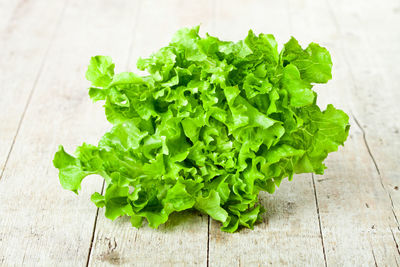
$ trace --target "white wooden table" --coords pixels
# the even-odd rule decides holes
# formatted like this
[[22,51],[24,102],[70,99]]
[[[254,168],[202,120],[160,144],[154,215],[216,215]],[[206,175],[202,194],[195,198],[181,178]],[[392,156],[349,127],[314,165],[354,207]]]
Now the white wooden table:
[[[395,266],[399,264],[400,171],[400,2],[396,0],[355,1],[335,0],[318,1],[310,0],[263,1],[201,0],[192,1],[176,0],[161,1],[151,0],[64,0],[56,1],[34,0],[0,0],[0,266],[93,266],[112,265],[147,266],[191,265],[210,266],[264,266],[268,265],[325,266]],[[219,224],[202,215],[188,212],[175,216],[157,231],[146,226],[140,229],[133,228],[125,217],[111,222],[89,200],[91,192],[101,191],[102,181],[99,177],[88,177],[79,196],[62,189],[59,184],[57,171],[51,163],[58,144],[64,144],[69,152],[84,141],[95,143],[110,126],[106,121],[100,104],[92,104],[87,95],[88,82],[83,78],[90,56],[100,54],[113,56],[118,71],[134,70],[136,60],[167,44],[174,31],[184,26],[193,26],[201,23],[201,33],[209,32],[223,39],[237,40],[244,38],[250,28],[258,32],[273,33],[281,45],[293,34],[304,46],[313,41],[329,48],[334,62],[333,79],[325,86],[317,86],[320,106],[331,103],[351,114],[351,131],[344,148],[330,155],[326,162],[328,168],[324,176],[297,175],[292,182],[284,182],[274,195],[261,194],[261,202],[267,209],[263,223],[257,225],[254,231],[245,229],[235,234],[221,233]]]

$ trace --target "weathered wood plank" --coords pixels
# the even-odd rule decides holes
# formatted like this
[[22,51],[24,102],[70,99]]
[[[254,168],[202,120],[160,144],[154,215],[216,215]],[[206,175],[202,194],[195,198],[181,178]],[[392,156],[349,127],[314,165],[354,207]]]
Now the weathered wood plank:
[[266,208],[267,212],[263,216],[263,222],[255,226],[254,230],[244,229],[234,234],[225,233],[220,231],[220,224],[211,221],[210,229],[209,266],[265,266],[269,265],[292,266],[296,265],[313,266],[324,266],[324,261],[314,195],[312,181],[310,175],[297,175],[292,182],[284,181],[275,194],[271,195],[264,193],[260,193],[260,203]]
[[12,17],[15,10],[20,9],[17,7],[23,3],[19,1],[9,1],[3,0],[1,1],[0,2],[0,31],[2,31],[4,26],[5,26]]
[[[359,100],[353,104],[353,112],[365,134],[366,141],[380,176],[381,182],[391,199],[393,211],[398,219],[400,215],[400,193],[398,189],[400,185],[400,121],[396,119],[399,115],[400,83],[399,79],[400,67],[398,63],[400,59],[400,32],[397,27],[400,23],[400,2],[387,0],[382,2],[369,1],[363,4],[364,9],[360,10],[354,6],[352,14],[344,8],[346,2],[340,1],[335,5],[331,3],[333,20],[337,21],[337,29],[344,35],[343,42],[343,56],[347,59],[346,63],[350,66],[349,71],[353,80],[352,95]],[[337,20],[338,14],[346,19]]]
[[[127,266],[179,266],[206,265],[207,257],[207,239],[208,217],[195,212],[187,212],[171,215],[169,221],[164,225],[160,226],[158,230],[151,229],[146,225],[139,229],[133,228],[127,218],[120,218],[113,222],[104,217],[104,211],[100,210],[90,261],[90,266],[100,266],[114,264],[119,264]],[[211,28],[213,16],[213,8],[212,1],[206,0],[191,2],[174,0],[170,1],[152,1],[143,1],[135,32],[135,39],[132,48],[129,67],[131,71],[135,69],[137,58],[149,55],[168,43],[175,31],[184,26],[191,27],[201,23],[201,29],[202,35]]]
[[[19,3],[14,10],[8,23],[0,33],[0,85],[0,107],[3,112],[0,113],[0,179],[15,136],[20,124],[20,120],[23,115],[33,87],[40,72],[45,56],[61,17],[65,5],[65,1],[57,1],[49,3],[46,1],[25,1]],[[43,12],[45,6],[51,12]]]
[[[396,242],[393,235],[398,235],[397,222],[392,210],[391,200],[381,183],[381,178],[370,155],[369,147],[365,143],[363,131],[352,118],[350,136],[341,152],[333,154],[327,160],[328,169],[323,177],[316,176],[316,191],[321,213],[322,230],[327,258],[327,265],[344,265],[348,266],[363,265],[376,265],[395,266],[400,259]],[[397,109],[393,102],[389,102],[389,98],[395,98],[396,94],[389,89],[381,101],[379,94],[375,100],[370,98],[372,93],[378,89],[376,82],[376,76],[371,73],[380,73],[380,68],[373,62],[372,57],[365,58],[369,54],[363,39],[364,35],[371,34],[360,24],[348,24],[354,17],[369,19],[365,2],[354,5],[342,2],[343,8],[336,17],[333,10],[340,6],[335,2],[328,6],[324,3],[312,1],[298,1],[292,3],[292,18],[297,21],[293,33],[309,40],[325,40],[334,60],[334,78],[328,85],[329,90],[319,92],[319,102],[324,104],[331,102],[351,113],[356,114],[356,118],[365,118],[372,135],[389,130],[383,121],[386,117],[375,104],[376,100],[386,107],[389,111],[394,113]],[[387,158],[391,165],[387,171],[393,170],[393,166],[397,159]],[[394,150],[387,154],[395,155]],[[383,13],[378,16],[383,19]],[[342,23],[347,26],[341,28]],[[391,144],[396,146],[396,141]],[[375,117],[370,116],[375,113]]]
[[328,168],[323,176],[315,176],[316,190],[319,204],[324,242],[328,265],[339,265],[352,266],[367,265],[372,266],[376,263],[380,266],[395,266],[400,259],[392,234],[396,229],[396,223],[390,207],[390,200],[380,184],[379,176],[365,146],[362,134],[352,119],[352,132],[343,149],[329,157],[326,163]]
[[[90,56],[97,54],[107,54],[113,56],[117,62],[126,57],[130,41],[132,20],[137,2],[124,0],[110,1],[88,0],[90,1],[70,1],[65,11],[65,16],[56,34],[31,100],[0,183],[0,264],[7,266],[35,265],[48,266],[77,266],[86,264],[92,235],[96,208],[89,200],[91,192],[101,189],[101,181],[92,177],[84,181],[83,189],[79,197],[62,189],[58,181],[57,172],[51,161],[58,144],[64,144],[67,150],[72,152],[72,148],[84,141],[94,144],[109,125],[105,122],[103,111],[100,107],[92,105],[85,89],[88,85],[83,78]],[[57,10],[49,9],[52,5],[46,2],[49,6],[36,15],[36,18]],[[11,76],[16,82],[18,77]]]
[[[389,198],[388,209],[392,212],[391,220],[385,228],[386,233],[390,232],[395,250],[389,251],[395,254],[388,258],[375,256],[378,264],[398,265],[400,261],[400,254],[398,244],[400,240],[400,231],[398,219],[400,215],[400,194],[397,189],[400,182],[400,140],[399,136],[400,122],[396,119],[389,119],[398,117],[400,110],[398,103],[400,96],[400,84],[399,79],[400,67],[396,63],[400,58],[400,33],[397,28],[400,23],[400,3],[396,1],[388,1],[378,2],[370,1],[363,3],[361,11],[357,6],[352,6],[353,12],[351,13],[344,9],[344,1],[339,1],[337,5],[329,4],[332,8],[332,17],[336,24],[338,31],[344,35],[343,42],[343,55],[349,68],[349,72],[353,81],[352,92],[354,99],[359,99],[354,104],[352,109],[358,125],[363,132],[364,142],[377,171],[380,184],[385,191]],[[384,249],[381,244],[373,244],[374,251]],[[337,20],[338,14],[345,19]]]
[[[220,231],[220,224],[213,221],[210,226],[209,266],[240,266],[295,265],[324,266],[324,257],[321,240],[318,217],[311,174],[295,175],[293,182],[284,181],[275,194],[271,195],[264,193],[260,193],[260,203],[266,207],[267,211],[261,224],[255,226],[254,230],[245,229],[235,234],[224,233]],[[243,39],[251,27],[258,33],[262,32],[274,34],[280,46],[290,38],[290,20],[287,7],[285,2],[248,1],[244,2],[219,1],[217,8],[217,35],[232,40]],[[246,18],[236,22],[236,17]]]
[[[51,160],[57,145],[62,142],[69,151],[84,140],[95,144],[107,126],[102,109],[90,104],[85,91],[84,73],[89,57],[95,54],[111,54],[119,70],[130,57],[129,71],[133,69],[138,56],[146,55],[168,42],[173,32],[181,26],[190,26],[203,22],[202,30],[209,30],[215,22],[216,35],[224,39],[242,39],[250,27],[259,32],[275,33],[279,43],[286,41],[290,33],[305,45],[312,40],[328,47],[334,59],[334,79],[324,88],[317,89],[322,106],[329,103],[354,114],[359,126],[352,120],[351,134],[344,148],[328,157],[326,175],[314,177],[326,255],[327,265],[396,265],[400,260],[397,244],[400,234],[396,220],[400,215],[399,172],[400,145],[398,112],[399,88],[399,32],[395,27],[400,24],[400,4],[395,1],[370,1],[364,2],[330,1],[330,8],[320,1],[294,1],[265,3],[261,1],[218,1],[215,21],[210,1],[191,2],[183,1],[145,1],[136,29],[131,54],[127,53],[131,42],[136,2],[119,0],[114,2],[92,0],[88,2],[74,1],[67,7],[65,19],[56,35],[31,100],[0,183],[0,265],[85,265],[88,255],[96,209],[89,201],[89,194],[101,188],[101,180],[90,177],[85,182],[79,198],[60,188]],[[217,222],[210,223],[209,266],[244,265],[325,265],[312,179],[310,175],[299,175],[290,183],[284,182],[275,195],[261,194],[261,202],[268,210],[263,223],[256,226],[254,231],[244,230],[236,234],[221,233]],[[0,171],[5,162],[31,91],[39,74],[44,56],[62,10],[62,1],[19,1],[20,5],[12,14],[0,6],[0,22],[0,84],[0,108],[8,111],[0,114]],[[147,227],[137,230],[124,218],[111,222],[105,219],[100,209],[89,265],[207,265],[207,217],[189,212],[171,216],[171,220],[157,231]],[[6,9],[12,10],[10,0]],[[2,29],[2,21],[9,23]]]

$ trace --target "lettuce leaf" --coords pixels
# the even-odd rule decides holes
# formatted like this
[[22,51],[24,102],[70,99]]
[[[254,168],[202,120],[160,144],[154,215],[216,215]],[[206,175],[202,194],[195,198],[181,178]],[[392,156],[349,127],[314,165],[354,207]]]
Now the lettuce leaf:
[[316,104],[317,95],[313,88],[314,83],[325,83],[331,79],[332,62],[328,50],[313,42],[304,50],[293,37],[280,52],[273,35],[261,34],[257,36],[251,30],[245,39],[236,43],[224,41],[209,35],[199,37],[199,26],[191,29],[185,28],[178,31],[170,44],[147,58],[137,60],[137,67],[148,72],[148,76],[139,76],[131,72],[115,73],[111,58],[104,56],[92,57],[85,77],[93,84],[89,89],[89,95],[93,101],[104,101],[105,114],[108,121],[113,124],[113,128],[102,137],[97,146],[84,144],[76,149],[75,156],[68,154],[61,145],[54,158],[54,166],[59,169],[59,177],[62,187],[77,193],[84,177],[94,174],[101,175],[105,180],[106,185],[104,194],[94,193],[91,199],[97,207],[105,207],[105,216],[113,220],[124,215],[130,216],[133,227],[140,227],[145,218],[150,226],[156,228],[167,221],[171,213],[191,209],[196,209],[221,222],[223,231],[234,232],[241,227],[253,228],[255,223],[261,220],[261,214],[264,210],[258,203],[259,191],[274,192],[284,178],[292,179],[295,173],[312,173],[322,174],[326,168],[323,162],[329,153],[337,150],[339,145],[343,145],[349,133],[348,115],[329,104],[323,112]]

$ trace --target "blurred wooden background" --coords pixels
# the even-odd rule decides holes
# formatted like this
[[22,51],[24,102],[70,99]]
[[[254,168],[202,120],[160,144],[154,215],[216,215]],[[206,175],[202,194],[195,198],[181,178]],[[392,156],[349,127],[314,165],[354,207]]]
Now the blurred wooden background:
[[[0,1],[0,266],[91,266],[112,265],[147,266],[264,266],[268,265],[325,266],[395,266],[399,264],[400,171],[400,4],[399,0],[365,1],[326,0],[321,1],[305,0],[264,1],[202,0],[158,0],[67,0],[54,1],[34,0]],[[201,24],[201,34],[207,32],[227,40],[243,39],[251,27],[257,33],[274,33],[281,46],[293,34],[304,47],[312,40],[328,48],[334,61],[333,80],[326,85],[315,86],[321,107],[331,102],[351,115],[351,131],[345,147],[330,155],[326,162],[328,168],[324,176],[297,175],[292,182],[284,182],[275,195],[261,194],[261,201],[268,211],[253,231],[245,229],[235,234],[220,232],[218,223],[201,214],[185,213],[175,216],[157,231],[146,227],[134,229],[125,217],[111,222],[89,200],[91,192],[101,190],[102,180],[96,176],[86,179],[79,197],[61,188],[52,159],[59,143],[71,151],[84,141],[95,143],[110,126],[106,121],[100,104],[92,104],[87,95],[88,82],[83,78],[90,57],[99,54],[112,56],[118,71],[134,70],[138,56],[146,56],[167,43],[178,28]]]

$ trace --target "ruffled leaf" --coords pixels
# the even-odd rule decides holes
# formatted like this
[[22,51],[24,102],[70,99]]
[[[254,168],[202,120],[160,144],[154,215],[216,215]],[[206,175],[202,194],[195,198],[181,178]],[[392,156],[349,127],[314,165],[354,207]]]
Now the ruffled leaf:
[[169,45],[148,57],[139,59],[136,66],[141,70],[145,70],[149,75],[139,76],[131,72],[114,73],[114,65],[109,57],[97,56],[91,59],[86,76],[92,84],[89,90],[90,98],[95,101],[104,100],[106,119],[114,125],[101,139],[97,146],[85,144],[77,148],[74,156],[67,154],[61,146],[54,158],[54,166],[59,169],[60,184],[65,188],[77,193],[84,178],[91,174],[101,175],[105,180],[105,194],[95,193],[90,197],[97,207],[105,207],[105,216],[113,220],[121,216],[129,216],[133,227],[140,227],[145,219],[151,227],[156,228],[167,221],[171,213],[195,208],[221,223],[223,231],[234,232],[243,227],[252,228],[261,220],[262,206],[257,204],[260,191],[274,192],[284,178],[292,179],[295,173],[312,172],[322,174],[325,168],[323,162],[329,153],[337,150],[346,140],[349,130],[348,115],[330,105],[323,112],[316,104],[316,94],[313,90],[313,83],[326,83],[331,77],[332,62],[328,51],[313,42],[304,50],[293,37],[279,53],[276,41],[272,35],[261,34],[257,35],[250,31],[245,39],[237,42],[222,41],[208,34],[204,38],[199,35],[199,26],[191,29],[184,28],[177,32]]

